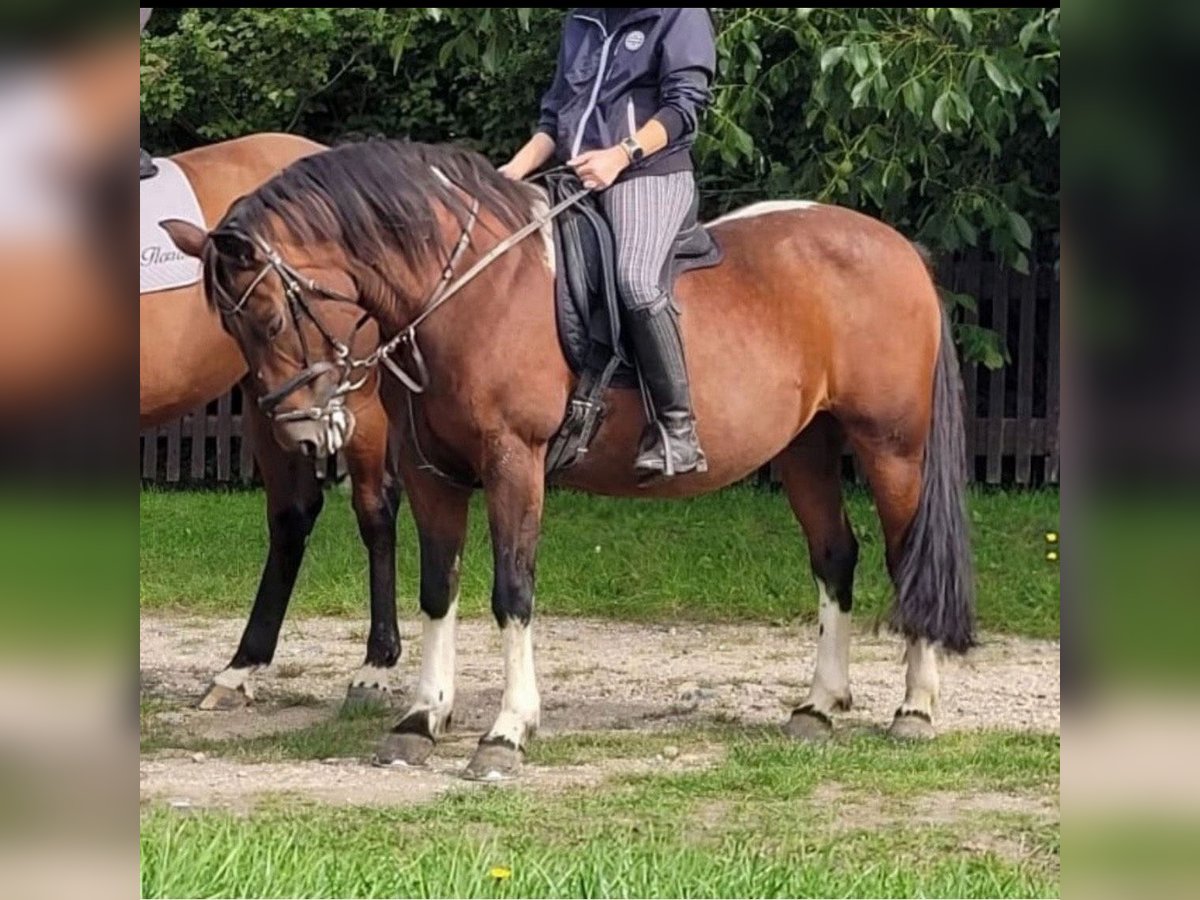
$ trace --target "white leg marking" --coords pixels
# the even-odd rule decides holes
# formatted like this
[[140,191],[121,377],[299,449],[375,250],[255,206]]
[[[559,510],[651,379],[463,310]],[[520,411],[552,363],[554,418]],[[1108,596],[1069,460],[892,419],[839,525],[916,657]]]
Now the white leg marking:
[[509,621],[502,629],[505,669],[505,688],[502,700],[502,709],[486,739],[502,738],[517,747],[525,747],[526,739],[537,730],[540,720],[540,699],[535,678],[532,638],[532,627],[514,619]]
[[457,596],[442,619],[433,619],[422,612],[423,632],[421,648],[421,667],[414,702],[403,719],[419,713],[428,713],[431,736],[436,737],[443,733],[447,721],[452,711],[455,697],[456,639],[457,611],[458,601]]
[[261,666],[251,666],[250,667],[238,668],[228,667],[217,674],[213,680],[214,684],[234,690],[241,690],[247,698],[253,699],[253,688],[250,678]]
[[932,717],[939,691],[939,677],[935,644],[923,639],[908,641],[906,653],[906,696],[900,708],[901,712],[918,711]]
[[391,669],[370,664],[365,664],[358,669],[352,680],[352,687],[373,688],[391,692],[390,680]]
[[842,611],[836,600],[829,595],[828,588],[821,580],[817,579],[819,595],[819,633],[815,670],[809,693],[803,702],[828,715],[833,709],[848,709],[851,702],[851,694],[849,684],[849,647],[851,624],[851,614]]

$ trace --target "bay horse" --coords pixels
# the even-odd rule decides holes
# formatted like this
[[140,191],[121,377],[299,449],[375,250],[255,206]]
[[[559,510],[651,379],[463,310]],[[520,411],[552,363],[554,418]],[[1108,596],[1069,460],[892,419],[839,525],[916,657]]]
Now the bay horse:
[[[246,379],[242,427],[253,442],[255,459],[265,487],[270,548],[245,630],[230,664],[216,676],[199,705],[204,710],[242,705],[253,698],[252,673],[271,662],[308,538],[321,511],[324,497],[312,455],[323,450],[324,429],[312,420],[273,430],[254,399],[260,394],[253,379]],[[246,362],[237,345],[205,301],[203,286],[199,284],[140,295],[140,418],[142,428],[166,422],[223,394],[247,374]],[[377,389],[376,375],[347,401],[355,425],[343,450],[352,482],[352,503],[369,560],[371,621],[364,664],[353,677],[346,698],[350,704],[387,702],[390,692],[389,674],[401,655],[395,600],[395,546],[396,484],[386,462],[388,422]],[[294,135],[265,133],[191,149],[171,157],[190,178],[206,222],[218,222],[231,203],[300,158],[325,150],[322,145]]]
[[[473,478],[485,491],[494,560],[492,608],[503,638],[504,688],[499,713],[466,767],[465,776],[486,779],[515,774],[540,718],[532,635],[536,556],[542,517],[547,446],[560,426],[574,380],[559,346],[555,317],[553,243],[547,238],[545,198],[529,185],[509,182],[478,154],[453,146],[380,141],[346,146],[298,162],[235,205],[212,233],[175,221],[166,227],[180,250],[203,259],[212,301],[224,305],[227,326],[268,389],[299,385],[278,409],[319,405],[335,391],[334,348],[307,320],[313,308],[347,306],[375,318],[402,372],[428,375],[412,407],[410,439],[399,465],[419,532],[424,645],[415,701],[378,747],[379,764],[421,765],[449,724],[454,704],[455,628],[460,563]],[[675,289],[707,470],[641,486],[632,464],[644,417],[637,390],[610,391],[607,415],[585,460],[560,477],[568,487],[614,496],[683,498],[721,489],[775,460],[807,542],[820,599],[817,660],[810,690],[784,727],[799,739],[824,739],[831,734],[833,713],[851,706],[848,647],[857,543],[843,507],[839,458],[847,440],[867,476],[885,534],[887,563],[897,592],[891,621],[906,637],[906,691],[889,730],[897,738],[929,737],[939,688],[937,650],[964,652],[973,644],[973,581],[965,511],[961,384],[946,318],[925,260],[914,244],[883,223],[847,209],[805,202],[770,202],[745,208],[710,224],[726,255],[719,266],[681,275]],[[389,405],[389,414],[404,418],[410,410]]]

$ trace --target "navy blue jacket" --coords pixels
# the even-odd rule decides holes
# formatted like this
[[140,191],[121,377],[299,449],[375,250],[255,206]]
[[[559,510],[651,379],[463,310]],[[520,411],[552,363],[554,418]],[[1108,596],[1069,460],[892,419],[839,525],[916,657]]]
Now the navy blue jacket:
[[613,147],[654,117],[665,127],[669,141],[666,147],[627,169],[625,174],[656,174],[691,169],[690,147],[695,137],[699,115],[711,100],[710,86],[716,67],[715,41],[711,17],[705,8],[645,8],[623,9],[583,8],[572,10],[565,19],[554,81],[543,98],[537,130],[555,140],[557,161],[563,162],[583,151]]

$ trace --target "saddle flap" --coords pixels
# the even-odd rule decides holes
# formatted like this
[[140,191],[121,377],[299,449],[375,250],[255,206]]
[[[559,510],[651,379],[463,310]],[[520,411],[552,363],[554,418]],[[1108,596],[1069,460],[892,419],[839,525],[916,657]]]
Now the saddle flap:
[[[621,338],[621,305],[615,273],[615,242],[611,228],[596,196],[590,194],[555,218],[554,231],[557,264],[556,279],[556,317],[561,345],[569,365],[576,374],[603,367],[614,354],[621,359],[612,382],[616,387],[637,387],[632,353]],[[664,286],[672,285],[683,271],[719,264],[722,251],[699,220],[699,195],[693,201],[662,276]],[[570,172],[552,172],[541,176],[552,206],[582,189],[578,178]]]

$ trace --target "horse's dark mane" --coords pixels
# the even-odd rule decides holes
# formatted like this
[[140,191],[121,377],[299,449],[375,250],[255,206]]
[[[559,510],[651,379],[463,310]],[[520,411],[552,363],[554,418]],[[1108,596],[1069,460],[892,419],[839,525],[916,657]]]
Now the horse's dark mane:
[[[216,229],[260,236],[269,242],[285,236],[273,233],[280,222],[294,238],[307,241],[340,243],[356,258],[372,266],[388,252],[397,252],[409,267],[443,257],[449,249],[444,246],[436,207],[445,206],[465,222],[470,202],[461,192],[476,199],[505,225],[514,229],[530,221],[532,196],[528,189],[504,177],[480,154],[459,146],[376,139],[344,144],[298,160],[253,192],[236,201]],[[436,173],[441,172],[459,191]]]

